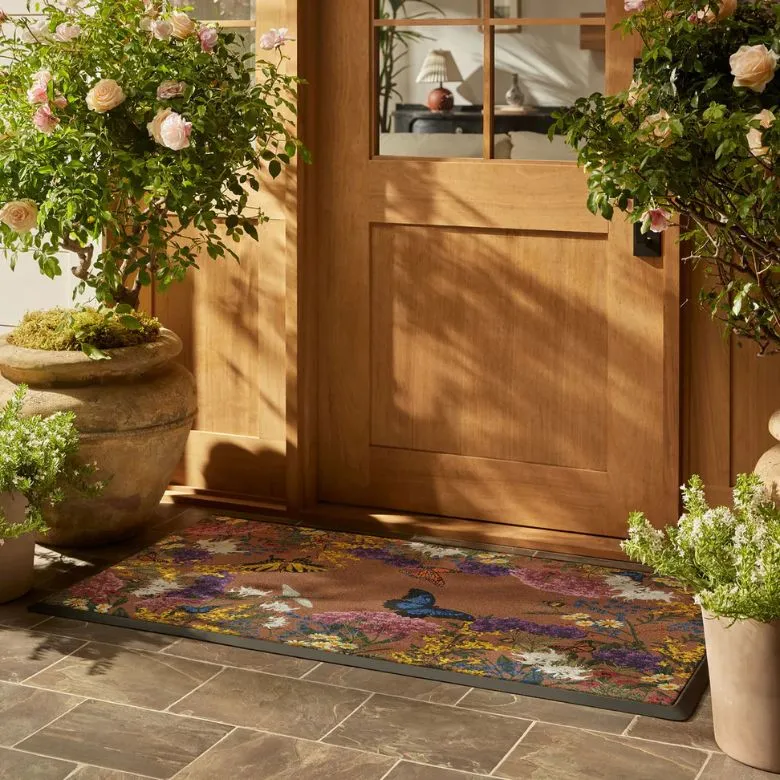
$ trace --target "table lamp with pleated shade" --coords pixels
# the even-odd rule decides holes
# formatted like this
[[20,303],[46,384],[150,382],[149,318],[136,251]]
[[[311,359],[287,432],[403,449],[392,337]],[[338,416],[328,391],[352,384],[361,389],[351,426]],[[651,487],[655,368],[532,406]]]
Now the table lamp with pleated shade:
[[430,110],[435,112],[452,111],[454,104],[454,97],[451,91],[443,86],[445,82],[462,82],[463,78],[460,72],[451,52],[447,50],[432,50],[427,55],[416,78],[417,83],[438,83],[438,87],[434,88],[428,96],[427,103]]

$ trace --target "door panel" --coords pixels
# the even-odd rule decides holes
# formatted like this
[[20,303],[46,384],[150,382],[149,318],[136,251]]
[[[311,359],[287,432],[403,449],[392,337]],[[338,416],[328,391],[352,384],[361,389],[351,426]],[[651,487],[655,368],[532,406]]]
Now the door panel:
[[[378,122],[372,115],[372,3],[367,0],[341,0],[320,17],[322,39],[340,43],[319,50],[318,80],[329,87],[329,98],[318,103],[314,150],[318,261],[318,499],[322,501],[622,537],[627,511],[641,506],[660,521],[670,521],[676,511],[677,461],[677,249],[668,239],[662,260],[635,259],[630,228],[619,217],[610,225],[585,210],[585,178],[573,162],[500,159],[401,159],[373,156]],[[629,76],[633,46],[611,31],[623,4],[609,0],[605,28],[607,88],[619,89]],[[483,17],[486,68],[490,71],[496,20]],[[491,157],[494,117],[484,116],[485,153]],[[491,78],[485,77],[487,105],[492,105]]]

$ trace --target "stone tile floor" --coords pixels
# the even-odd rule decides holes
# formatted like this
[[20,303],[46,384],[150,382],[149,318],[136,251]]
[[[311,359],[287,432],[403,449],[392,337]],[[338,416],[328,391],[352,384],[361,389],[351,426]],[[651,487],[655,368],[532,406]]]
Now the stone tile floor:
[[0,605],[0,780],[137,780],[141,778],[211,779],[229,775],[232,780],[464,780],[468,778],[644,780],[755,780],[777,776],[743,767],[719,753],[712,737],[711,712],[706,698],[691,722],[676,723],[369,671],[28,613],[25,606],[111,562],[121,559],[170,530],[194,522],[204,511],[170,504],[160,506],[158,524],[133,544],[92,551],[73,557],[39,547],[35,591],[18,604]]

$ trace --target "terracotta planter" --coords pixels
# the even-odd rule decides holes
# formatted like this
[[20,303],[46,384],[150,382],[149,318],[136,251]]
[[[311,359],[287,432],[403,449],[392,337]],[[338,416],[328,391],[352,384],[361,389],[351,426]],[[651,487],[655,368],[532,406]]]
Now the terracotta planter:
[[[0,539],[0,603],[4,603],[21,597],[31,589],[33,583],[35,539],[31,533],[20,537],[9,539]],[[0,509],[10,525],[24,522],[27,503],[21,494],[0,493]]]
[[0,336],[0,403],[5,403],[20,382],[29,385],[24,411],[46,415],[59,411],[74,411],[81,440],[81,459],[98,464],[98,477],[108,480],[107,488],[96,499],[71,495],[45,517],[51,529],[45,538],[48,544],[67,546],[94,546],[118,541],[133,535],[148,522],[181,458],[196,410],[195,380],[185,368],[171,361],[182,349],[180,338],[164,328],[159,339],[152,344],[109,350],[112,360],[91,361],[81,352],[54,352],[14,347]]
[[712,697],[715,739],[722,750],[737,761],[770,772],[780,772],[780,621],[761,623],[752,620],[736,621],[713,617],[705,613],[704,622],[707,656]]

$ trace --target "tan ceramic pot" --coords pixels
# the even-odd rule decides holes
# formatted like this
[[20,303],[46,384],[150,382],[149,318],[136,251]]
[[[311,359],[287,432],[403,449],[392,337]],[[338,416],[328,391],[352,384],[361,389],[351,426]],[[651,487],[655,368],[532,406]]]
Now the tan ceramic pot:
[[109,482],[99,497],[69,496],[45,517],[51,529],[46,536],[46,543],[63,546],[98,546],[131,537],[147,523],[163,494],[182,454],[196,411],[195,379],[185,368],[171,361],[182,349],[180,338],[164,328],[158,340],[150,344],[110,350],[111,360],[93,361],[80,352],[56,352],[15,347],[0,336],[0,404],[7,400],[20,382],[29,385],[24,411],[46,415],[59,411],[74,411],[81,441],[80,459],[97,464],[99,477]]
[[[33,583],[35,542],[33,534],[26,534],[20,537],[9,539],[0,539],[0,603],[4,603],[21,597],[31,589]],[[27,502],[22,495],[14,493],[0,493],[0,510],[9,524],[18,524],[24,521]]]
[[780,621],[765,623],[749,620],[734,621],[713,617],[704,613],[704,626],[712,699],[715,740],[725,753],[741,763],[770,772],[780,773]]
[[[764,453],[759,460],[754,470],[761,478],[771,493],[772,499],[780,505],[780,443],[778,443]],[[771,435],[780,442],[780,409],[774,412],[769,421],[768,429]]]

